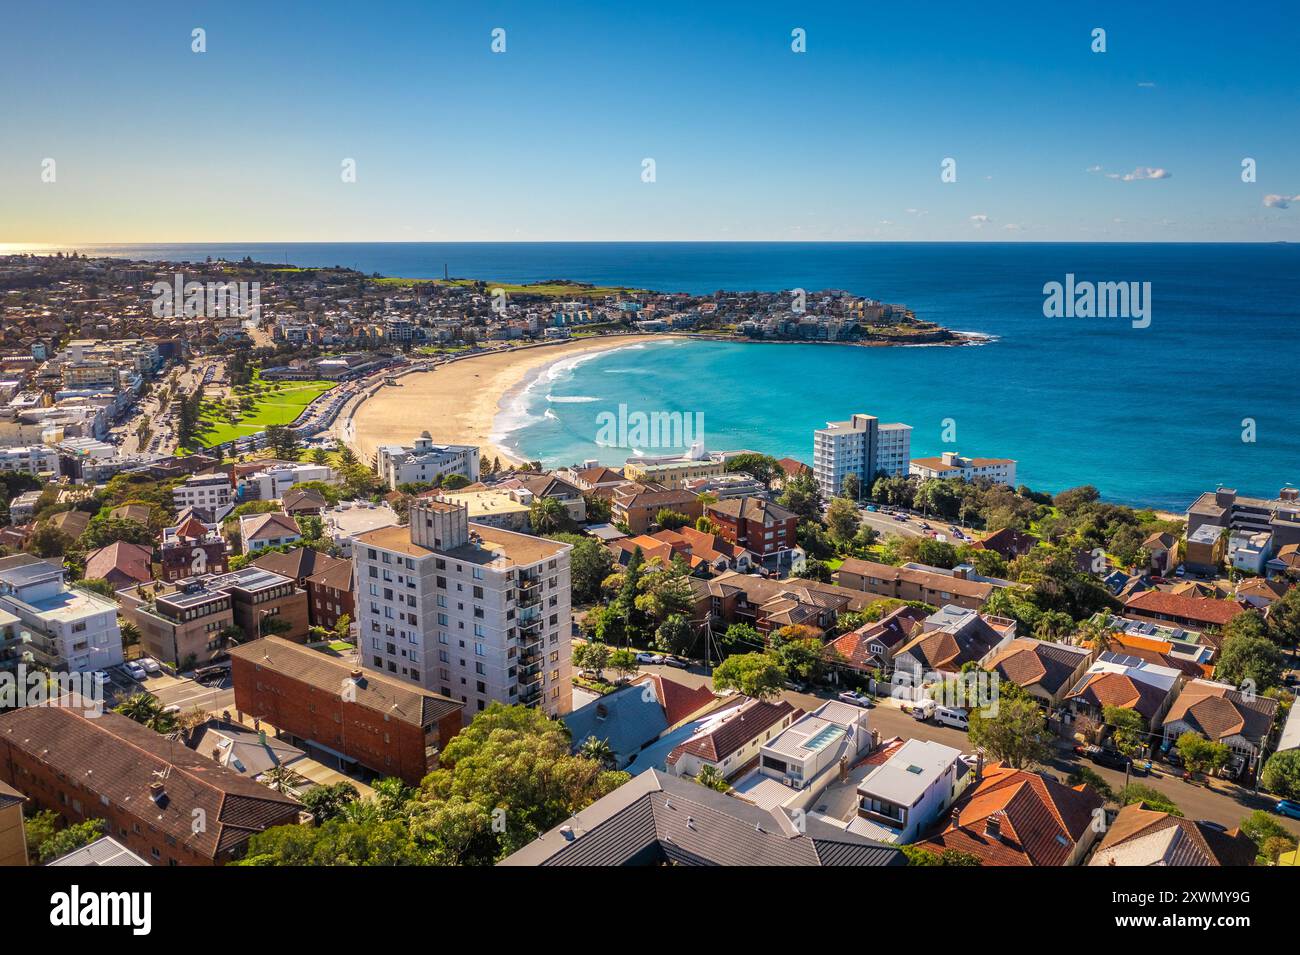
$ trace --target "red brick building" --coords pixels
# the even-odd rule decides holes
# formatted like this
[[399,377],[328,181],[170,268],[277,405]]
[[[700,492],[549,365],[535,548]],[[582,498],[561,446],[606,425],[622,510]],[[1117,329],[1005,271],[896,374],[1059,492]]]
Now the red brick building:
[[253,834],[275,826],[298,823],[300,803],[229,770],[166,737],[111,711],[89,719],[81,707],[23,707],[0,716],[0,780],[22,791],[38,808],[56,811],[69,825],[100,818],[107,823],[106,833],[154,865],[221,865],[241,856]]
[[363,672],[341,658],[274,637],[267,637],[231,650],[232,676],[237,710],[267,722],[315,758],[345,764],[354,763],[385,776],[396,776],[415,786],[437,765],[437,756],[445,743],[461,729],[463,704],[370,669]]
[[719,529],[719,535],[729,542],[749,550],[761,559],[774,556],[797,547],[796,529],[797,519],[796,514],[766,499],[746,497],[718,501],[708,506],[706,515]]
[[311,625],[333,630],[344,613],[355,620],[353,593],[353,565],[351,561],[328,556],[310,548],[300,547],[283,553],[272,552],[253,560],[252,565],[290,577],[307,592],[309,618]]

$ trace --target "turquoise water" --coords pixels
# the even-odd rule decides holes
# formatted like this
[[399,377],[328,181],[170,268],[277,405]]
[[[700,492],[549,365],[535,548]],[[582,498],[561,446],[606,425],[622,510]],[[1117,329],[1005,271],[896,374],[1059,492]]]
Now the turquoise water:
[[[809,461],[813,428],[858,411],[912,424],[914,457],[946,451],[1017,458],[1021,482],[1049,491],[1092,482],[1112,501],[1181,509],[1200,492],[1222,483],[1246,493],[1272,496],[1285,483],[1300,482],[1294,383],[1299,366],[1300,246],[1283,244],[761,243],[378,243],[374,244],[194,245],[99,248],[109,254],[178,261],[212,255],[353,268],[409,277],[452,275],[521,282],[558,278],[703,293],[719,289],[836,288],[910,306],[923,318],[996,337],[984,346],[874,349],[810,345],[672,344],[608,353],[545,375],[500,424],[525,455],[559,465],[591,457],[615,464],[631,452],[594,446],[598,413],[617,409],[701,412],[710,448],[747,447]],[[1151,282],[1153,307],[1151,327],[1138,330],[1122,319],[1048,319],[1043,316],[1043,286],[1069,273],[1085,280]],[[956,421],[956,443],[940,441],[946,418]],[[1246,418],[1254,421],[1255,442],[1241,440]]]

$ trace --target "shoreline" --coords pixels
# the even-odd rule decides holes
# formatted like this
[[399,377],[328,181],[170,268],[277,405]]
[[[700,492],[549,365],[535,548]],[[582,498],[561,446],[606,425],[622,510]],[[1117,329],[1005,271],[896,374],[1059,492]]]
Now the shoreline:
[[505,462],[523,463],[524,457],[502,445],[504,436],[498,432],[497,421],[548,368],[561,361],[639,344],[680,339],[684,336],[661,333],[608,336],[473,355],[440,364],[432,370],[406,375],[397,386],[385,386],[358,406],[353,415],[354,450],[368,462],[379,445],[410,444],[426,429],[437,444],[474,444],[480,448],[480,459],[486,462],[497,456]]

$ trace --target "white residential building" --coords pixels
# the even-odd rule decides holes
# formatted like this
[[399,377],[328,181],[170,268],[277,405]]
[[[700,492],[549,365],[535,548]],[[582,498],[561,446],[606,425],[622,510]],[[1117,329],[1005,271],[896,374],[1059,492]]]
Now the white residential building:
[[570,545],[470,522],[466,506],[433,500],[412,502],[408,526],[392,526],[362,533],[353,540],[360,656],[365,667],[405,678],[465,704],[466,720],[493,701],[536,706],[556,717],[572,710]]
[[412,446],[380,446],[376,453],[376,472],[392,490],[404,484],[429,483],[449,474],[459,475],[472,482],[478,480],[480,451],[477,446],[435,444],[428,431],[424,431]]
[[854,414],[848,421],[828,422],[825,428],[814,431],[813,473],[824,497],[839,495],[845,477],[851,473],[858,478],[862,492],[866,494],[878,473],[890,476],[906,476],[909,470],[911,426],[900,423],[882,424],[872,415]]
[[22,653],[34,664],[57,671],[88,672],[120,664],[123,660],[122,642],[118,622],[118,606],[112,599],[66,584],[64,567],[25,555],[0,559],[0,622],[22,635]]
[[914,842],[963,793],[974,777],[974,772],[962,759],[958,749],[928,740],[909,739],[896,749],[889,758],[866,775],[857,786],[858,807],[857,816],[849,825],[850,831],[889,844],[904,845]]
[[923,479],[938,478],[961,478],[967,481],[986,479],[999,484],[1016,485],[1016,461],[1011,459],[993,458],[968,458],[953,452],[945,452],[939,457],[916,458],[910,461],[909,474]]
[[761,746],[758,773],[796,789],[804,789],[812,785],[825,786],[827,780],[821,777],[846,758],[851,766],[858,755],[870,748],[872,741],[868,726],[868,710],[838,701],[828,701],[813,712],[804,715],[777,736]]
[[305,463],[277,465],[243,476],[239,479],[237,496],[239,501],[260,500],[278,500],[297,483],[317,481],[329,484],[337,484],[340,476],[330,466]]
[[54,448],[44,445],[0,448],[0,472],[7,473],[19,472],[34,475],[49,473],[56,477],[60,475],[60,463],[58,453]]
[[233,489],[229,478],[224,474],[211,474],[207,475],[193,475],[173,489],[173,504],[178,511],[191,507],[198,507],[216,515],[231,504]]

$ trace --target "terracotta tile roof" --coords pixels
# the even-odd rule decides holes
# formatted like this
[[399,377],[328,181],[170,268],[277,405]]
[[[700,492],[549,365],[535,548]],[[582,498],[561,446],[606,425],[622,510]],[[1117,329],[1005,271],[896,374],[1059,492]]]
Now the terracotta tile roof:
[[[1089,830],[1094,810],[1102,806],[1102,799],[1084,787],[1073,789],[1039,774],[994,764],[986,768],[984,776],[951,811],[949,824],[939,835],[918,844],[922,848],[938,852],[950,848],[980,856],[985,865],[1026,866],[1060,866],[1065,864],[1079,841]],[[996,834],[989,832],[988,820],[995,820]]]
[[1066,696],[1066,700],[1078,700],[1100,708],[1112,706],[1135,710],[1149,722],[1157,714],[1166,694],[1153,686],[1120,673],[1108,672],[1098,672],[1090,675],[1077,687]]
[[1187,596],[1154,590],[1137,593],[1125,602],[1125,611],[1164,615],[1219,626],[1226,624],[1246,609],[1240,604],[1235,602],[1208,598]]
[[914,568],[900,567],[854,558],[846,558],[835,575],[837,580],[846,575],[877,579],[891,584],[903,581],[935,591],[986,601],[994,589],[992,584],[969,580]]
[[762,523],[778,523],[788,521],[796,516],[793,512],[773,502],[760,498],[745,496],[740,498],[735,498],[718,501],[708,506],[708,513],[722,515],[736,520],[741,519]]
[[878,643],[890,651],[910,640],[924,621],[926,614],[917,608],[903,606],[895,609],[878,621],[866,624],[831,641],[831,646],[851,664],[858,667],[869,666],[876,655],[871,649],[871,644]]
[[1037,539],[1031,535],[1009,528],[1003,528],[974,543],[972,546],[977,549],[993,550],[1008,559],[1027,552],[1037,543]]
[[1174,668],[1195,677],[1204,677],[1212,674],[1213,666],[1209,664],[1200,664],[1185,657],[1177,656],[1172,653],[1173,644],[1162,640],[1117,632],[1105,637],[1100,650],[1138,657],[1144,661]]
[[1064,645],[1050,643],[1030,638],[1019,638],[1012,641],[987,662],[985,669],[997,672],[1000,677],[1022,687],[1039,686],[1053,697],[1065,689],[1074,673],[1090,656],[1089,652]]
[[1255,843],[1236,829],[1225,833],[1190,819],[1172,816],[1166,812],[1148,809],[1144,803],[1138,802],[1123,807],[1112,822],[1090,861],[1089,866],[1126,865],[1244,866],[1253,865],[1257,850]]
[[[80,707],[24,707],[0,716],[0,747],[11,746],[73,781],[206,857],[214,859],[245,844],[252,835],[275,825],[297,823],[298,802],[229,770],[172,740],[111,711],[87,719]],[[192,830],[195,810],[202,810],[208,824],[198,834]],[[155,800],[150,784],[161,780],[165,796]]]
[[652,673],[643,675],[632,682],[636,684],[651,682],[656,688],[656,695],[663,707],[669,727],[674,727],[715,704],[717,699],[707,685],[690,687],[661,675]]
[[[353,665],[344,659],[274,636],[264,637],[231,649],[230,655],[336,695],[340,693],[346,681],[352,679]],[[418,686],[373,670],[365,670],[360,682],[355,684],[355,703],[397,721],[417,726],[429,726],[464,707],[461,702],[424,690]]]
[[1278,701],[1264,697],[1249,699],[1240,691],[1232,687],[1203,680],[1193,680],[1186,685],[1165,716],[1164,726],[1182,722],[1211,741],[1221,741],[1236,735],[1255,742],[1263,740],[1270,730],[1278,707]]
[[296,547],[284,552],[273,552],[265,554],[252,561],[251,565],[300,581],[332,570],[347,569],[349,582],[352,562],[332,557],[308,547]]
[[116,541],[87,555],[85,565],[84,577],[88,579],[107,579],[110,573],[116,571],[118,575],[125,576],[137,582],[149,582],[152,578],[152,548],[123,541]]
[[281,512],[269,512],[241,518],[241,532],[245,542],[265,537],[282,537],[288,535],[299,535],[301,531],[296,521],[290,516]]
[[724,718],[720,724],[706,732],[698,733],[674,748],[667,759],[667,765],[673,765],[685,754],[690,754],[709,762],[720,762],[743,746],[786,718],[796,719],[803,711],[784,700],[764,701],[742,698],[734,713]]

